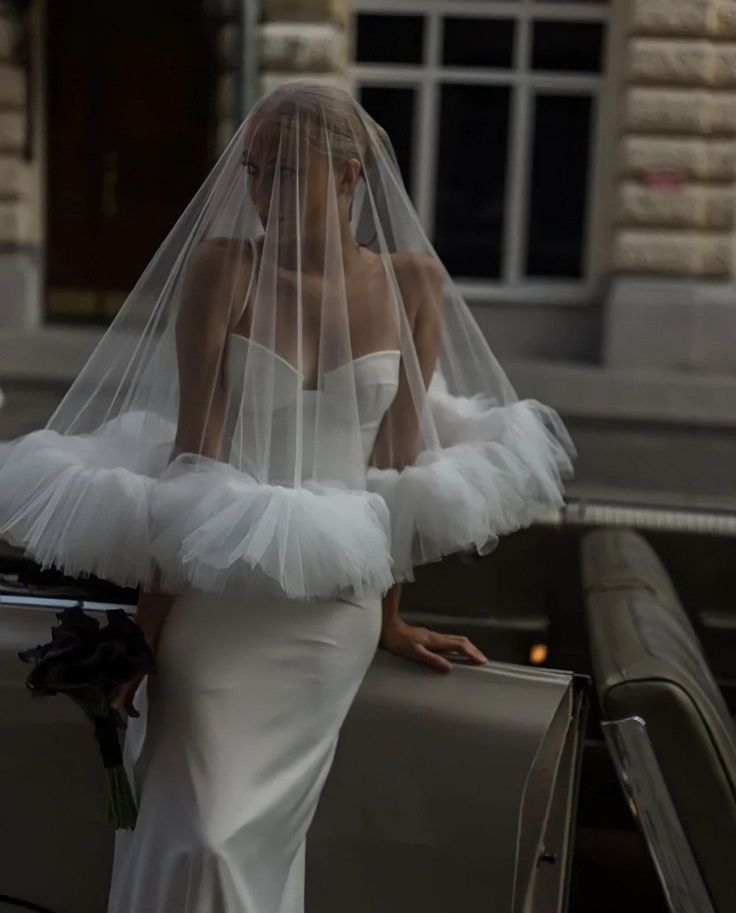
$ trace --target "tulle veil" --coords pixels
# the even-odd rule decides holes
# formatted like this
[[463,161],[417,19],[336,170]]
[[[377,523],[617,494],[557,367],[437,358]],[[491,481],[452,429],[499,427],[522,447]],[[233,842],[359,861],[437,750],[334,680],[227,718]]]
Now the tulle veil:
[[488,554],[503,535],[530,524],[541,511],[560,506],[576,449],[556,411],[534,399],[519,399],[425,233],[403,183],[389,136],[346,89],[300,80],[279,86],[256,102],[153,257],[45,427],[0,447],[0,535],[42,563],[76,576],[93,574],[124,586],[158,586],[171,593],[190,587],[217,593],[275,590],[306,601],[343,594],[385,593],[394,583],[414,579],[414,567],[462,550]]

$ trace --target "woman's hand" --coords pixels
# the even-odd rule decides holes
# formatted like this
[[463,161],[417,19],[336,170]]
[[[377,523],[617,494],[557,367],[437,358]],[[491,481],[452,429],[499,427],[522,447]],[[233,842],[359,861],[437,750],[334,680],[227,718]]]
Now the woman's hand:
[[[409,659],[424,663],[439,672],[449,672],[452,668],[452,659],[458,661],[469,660],[476,664],[482,664],[488,661],[487,657],[464,636],[435,632],[423,627],[411,625],[400,619],[383,625],[380,644],[391,652]],[[447,660],[442,654],[448,655]]]
[[[143,589],[139,594],[135,618],[136,624],[140,627],[149,646],[155,657],[157,652],[161,634],[175,597],[171,594],[161,590],[160,569],[156,568],[151,589]],[[132,704],[138,688],[148,672],[139,672],[133,678],[119,686],[110,699],[111,706],[118,725],[126,729],[128,717],[136,718],[141,716]]]
[[[139,671],[129,680],[119,685],[110,697],[110,705],[117,724],[120,728],[127,728],[127,721],[129,717],[137,718],[141,715],[134,706],[133,702],[138,689],[148,671]],[[161,627],[161,621],[139,612],[136,618],[136,623],[143,631],[147,644],[156,656]]]
[[124,729],[127,728],[127,721],[128,717],[132,717],[136,718],[141,716],[133,704],[134,699],[138,689],[143,680],[148,673],[144,671],[139,671],[132,679],[120,685],[110,698],[110,704],[117,726]]

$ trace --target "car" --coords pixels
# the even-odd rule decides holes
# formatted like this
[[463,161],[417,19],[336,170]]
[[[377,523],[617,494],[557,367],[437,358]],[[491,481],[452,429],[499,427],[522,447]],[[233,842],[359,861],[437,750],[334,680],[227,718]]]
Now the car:
[[[734,887],[725,834],[735,826],[736,773],[732,683],[725,674],[736,653],[734,614],[707,591],[708,582],[676,574],[680,590],[702,594],[703,622],[695,605],[684,608],[670,571],[678,555],[706,550],[711,560],[728,555],[729,536],[708,539],[686,531],[631,528],[626,522],[588,523],[569,505],[567,512],[505,538],[490,556],[461,553],[421,568],[402,594],[402,615],[409,621],[468,636],[491,660],[484,665],[458,663],[448,676],[390,654],[380,646],[348,714],[307,840],[306,909],[357,913],[486,909],[511,913],[604,913],[621,909],[694,913],[725,913]],[[137,593],[94,578],[68,579],[8,548],[0,553],[0,730],[3,734],[5,772],[0,789],[8,840],[0,861],[0,893],[9,909],[35,903],[43,910],[85,913],[104,909],[115,835],[103,818],[103,772],[88,730],[71,701],[47,700],[31,707],[17,651],[45,640],[60,605],[75,604],[94,614],[112,607],[135,608]],[[134,787],[143,740],[122,735],[126,771]],[[136,696],[145,740],[147,696],[145,679]]]

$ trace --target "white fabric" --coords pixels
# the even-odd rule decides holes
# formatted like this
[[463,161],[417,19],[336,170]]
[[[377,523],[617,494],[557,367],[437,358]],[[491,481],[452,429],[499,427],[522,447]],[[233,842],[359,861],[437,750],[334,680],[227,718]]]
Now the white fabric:
[[336,747],[340,728],[373,657],[381,631],[381,601],[376,595],[360,602],[334,599],[310,605],[281,596],[243,602],[242,598],[189,591],[178,596],[162,630],[156,674],[147,678],[134,701],[142,716],[129,719],[124,745],[124,762],[140,803],[135,830],[115,832],[115,848],[107,913],[302,913],[304,906],[305,841]]
[[[395,396],[399,381],[400,349],[366,353],[326,373],[322,391],[304,390],[302,407],[304,415],[300,445],[303,456],[305,477],[312,478],[316,472],[315,459],[324,453],[327,459],[321,469],[324,475],[339,478],[343,467],[351,455],[344,452],[353,420],[352,414],[344,415],[345,403],[340,388],[355,375],[358,422],[364,463],[368,462],[381,419]],[[289,469],[294,465],[296,444],[291,432],[296,424],[294,416],[300,373],[296,368],[256,342],[232,333],[227,366],[229,388],[237,390],[242,386],[246,360],[244,351],[255,348],[257,359],[263,363],[254,369],[266,370],[266,363],[275,360],[279,368],[274,375],[272,445],[273,449],[272,480],[275,484],[290,485],[293,481]],[[258,465],[253,438],[247,434],[247,422],[244,417],[260,408],[246,399],[233,438],[231,460],[243,466]],[[316,413],[319,408],[330,412],[330,422],[323,423],[328,437],[326,442],[315,443],[314,432],[318,424]]]
[[256,103],[154,256],[44,429],[0,447],[0,534],[41,562],[75,576],[92,573],[128,587],[161,585],[173,593],[193,587],[211,593],[283,593],[306,601],[387,591],[394,582],[413,579],[415,566],[470,547],[486,554],[500,537],[532,522],[538,511],[560,506],[576,449],[555,411],[533,399],[519,400],[462,296],[427,238],[402,179],[390,138],[346,90],[299,80],[279,86]]
[[414,566],[471,546],[485,554],[501,535],[531,522],[537,509],[560,505],[575,448],[555,411],[532,400],[520,401],[419,222],[387,134],[345,89],[300,80],[277,87],[255,105],[153,257],[45,427],[0,448],[0,534],[42,562],[74,575],[93,573],[126,586],[160,587],[176,596],[161,637],[158,673],[148,680],[149,718],[128,721],[127,763],[136,763],[135,743],[144,747],[134,772],[140,796],[139,824],[131,834],[118,832],[109,913],[302,913],[304,838],[335,749],[337,733],[375,651],[381,622],[381,597],[394,582],[413,578]]
[[[540,511],[563,505],[563,477],[570,472],[571,441],[555,412],[537,401],[523,400],[502,407],[483,397],[449,396],[442,376],[436,373],[427,396],[443,447],[420,453],[414,464],[402,470],[367,468],[367,491],[330,486],[314,481],[293,488],[282,478],[265,485],[244,470],[249,464],[248,438],[235,433],[233,447],[240,471],[229,463],[183,454],[166,466],[163,457],[173,446],[174,425],[132,412],[107,422],[89,439],[42,430],[20,439],[1,468],[0,507],[17,518],[4,534],[12,541],[28,544],[43,564],[58,563],[62,558],[73,575],[87,568],[90,554],[100,557],[91,572],[130,586],[140,577],[150,581],[155,560],[167,590],[193,586],[208,592],[268,593],[280,589],[295,598],[318,599],[334,595],[384,592],[394,580],[414,580],[414,567],[471,546],[483,555],[492,549],[500,537],[531,523]],[[363,452],[368,452],[397,387],[397,355],[387,351],[358,360],[358,404]],[[274,447],[288,466],[294,369],[284,367],[275,396],[280,405],[274,412]],[[241,350],[248,340],[235,339],[226,370],[232,392],[242,383]],[[342,461],[339,411],[332,421],[336,465]],[[149,477],[114,465],[120,458],[153,474]],[[306,460],[312,451],[307,437],[314,425],[307,420],[302,440]],[[318,407],[315,392],[305,390],[306,413]],[[142,427],[156,430],[140,437]]]
[[414,580],[414,566],[436,561],[460,548],[473,548],[482,556],[496,547],[499,537],[531,524],[543,511],[564,505],[563,479],[571,474],[570,456],[575,447],[555,411],[534,400],[523,400],[504,406],[483,397],[454,397],[448,394],[442,375],[436,375],[429,389],[428,400],[442,445],[441,449],[421,451],[412,465],[400,470],[367,468],[368,489],[380,494],[388,506],[391,515],[392,571],[395,580]]

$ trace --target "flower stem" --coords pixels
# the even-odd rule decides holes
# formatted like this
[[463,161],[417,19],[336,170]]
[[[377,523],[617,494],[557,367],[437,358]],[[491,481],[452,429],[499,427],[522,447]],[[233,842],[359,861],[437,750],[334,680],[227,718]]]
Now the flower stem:
[[118,729],[111,714],[94,718],[95,731],[107,777],[107,792],[106,815],[108,823],[115,829],[133,829],[136,821],[137,811],[134,799],[122,761],[122,750],[118,735]]
[[137,811],[126,773],[123,766],[106,768],[107,780],[107,810],[106,815],[108,823],[115,829],[134,829],[137,817]]

